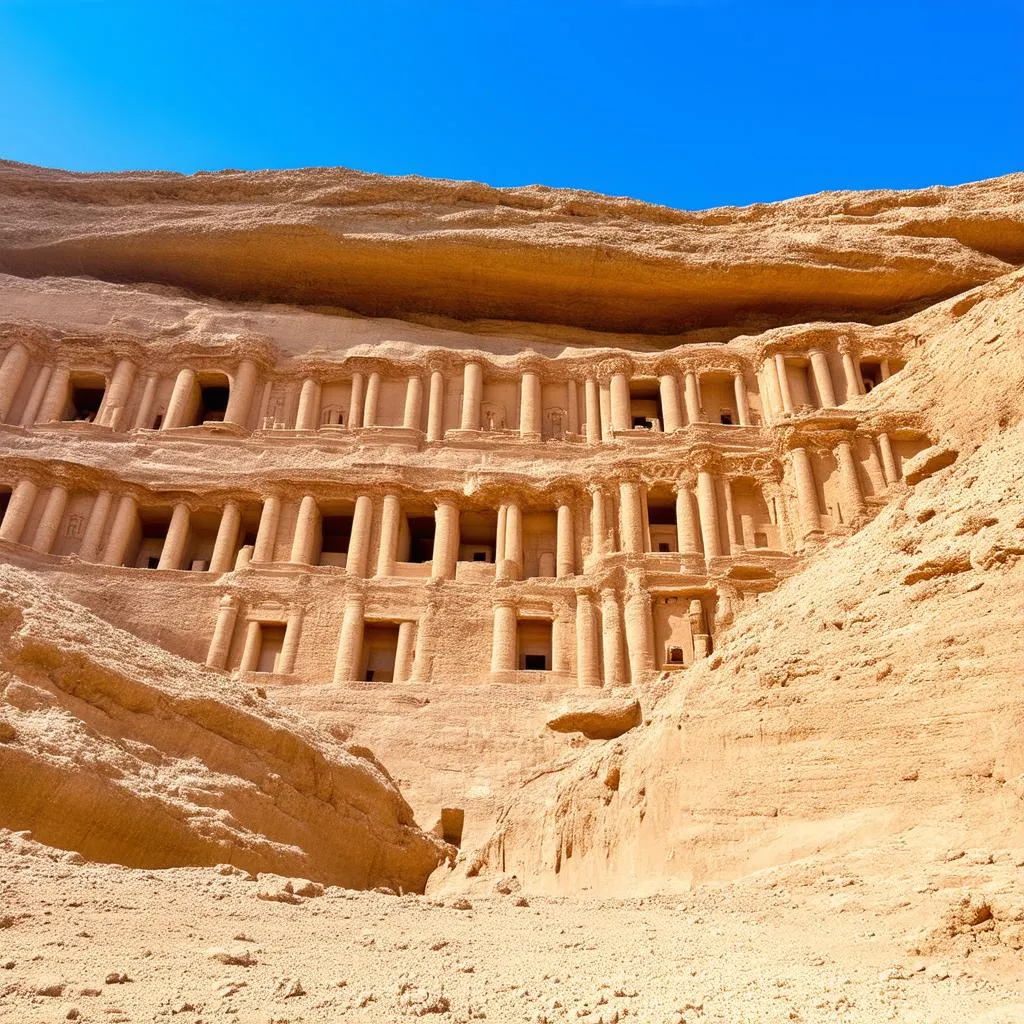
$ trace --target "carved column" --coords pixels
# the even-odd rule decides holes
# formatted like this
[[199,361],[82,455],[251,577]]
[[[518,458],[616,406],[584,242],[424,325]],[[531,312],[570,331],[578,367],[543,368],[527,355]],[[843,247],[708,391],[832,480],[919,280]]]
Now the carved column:
[[372,497],[361,494],[356,500],[353,518],[351,535],[346,563],[347,575],[363,578],[367,573],[374,505]]
[[281,649],[278,660],[277,669],[278,674],[292,674],[294,671],[303,622],[303,610],[299,608],[292,608],[289,612]]
[[521,387],[520,412],[520,436],[540,437],[542,430],[542,401],[540,380],[538,374],[532,371],[528,371],[522,374]]
[[255,363],[246,359],[240,362],[230,385],[229,396],[223,422],[244,428],[248,427],[257,380],[258,371]]
[[311,495],[305,495],[299,505],[290,557],[292,563],[308,565],[314,564],[316,542],[318,529],[320,525],[320,513],[316,499]]
[[696,371],[688,370],[685,374],[684,390],[687,421],[689,425],[701,422],[700,398]]
[[739,425],[744,426],[749,425],[750,421],[749,404],[745,376],[742,371],[738,371],[733,374],[734,393],[738,416]]
[[856,362],[850,348],[846,346],[841,348],[841,352],[846,390],[846,402],[863,393],[863,382]]
[[125,358],[117,363],[103,398],[102,406],[97,415],[96,422],[117,431],[124,429],[125,417],[137,371],[137,366],[132,360]]
[[252,557],[253,562],[261,563],[274,561],[277,537],[282,507],[282,499],[277,496],[268,496],[264,501]]
[[804,536],[821,531],[820,517],[816,484],[811,460],[806,450],[800,446],[791,450],[791,454],[800,520],[804,528]]
[[411,620],[405,620],[399,623],[393,678],[394,682],[403,683],[410,679],[411,674],[414,646],[415,622]]
[[639,483],[631,481],[622,481],[619,486],[620,497],[619,508],[619,525],[622,550],[628,553],[644,553],[642,507]]
[[645,674],[651,673],[655,669],[653,624],[651,612],[651,602],[649,594],[640,586],[638,581],[631,581],[627,588],[625,606],[625,631],[629,658],[631,679],[635,685],[640,683]]
[[499,568],[500,578],[521,579],[523,571],[522,516],[521,507],[516,503],[507,503],[506,508],[504,558],[503,565]]
[[481,405],[483,390],[483,370],[481,364],[477,362],[467,362],[464,367],[463,399],[461,417],[461,430],[480,430]]
[[763,363],[763,375],[767,386],[766,407],[770,409],[772,422],[777,422],[784,412],[784,406],[776,363],[773,357],[768,357]]
[[30,357],[27,349],[22,343],[15,343],[4,355],[3,359],[0,363],[0,422],[6,422],[30,362]]
[[576,595],[576,633],[577,655],[577,678],[579,686],[601,686],[601,681],[598,662],[597,637],[598,632],[595,620],[595,611],[592,593],[583,590]]
[[177,503],[174,507],[161,553],[157,568],[163,570],[177,570],[182,568],[182,561],[184,557],[190,529],[190,509],[185,503]]
[[415,375],[408,377],[403,415],[403,427],[407,429],[420,430],[422,423],[422,413],[423,383],[420,377]]
[[901,480],[890,438],[888,433],[880,432],[877,437],[884,473],[888,484],[892,485]]
[[180,370],[177,376],[162,425],[164,429],[169,429],[183,426],[190,417],[196,399],[197,379],[195,371],[187,367]]
[[828,359],[823,350],[815,349],[810,351],[809,358],[816,389],[823,408],[833,408],[837,405]]
[[616,593],[613,589],[607,588],[601,591],[602,601],[602,637],[604,676],[604,686],[609,687],[626,685],[627,681],[623,651],[623,635],[622,618]]
[[111,491],[102,491],[95,496],[86,525],[81,545],[78,553],[80,558],[86,561],[96,561],[98,557],[101,543],[113,500]]
[[679,388],[677,379],[674,374],[664,374],[660,377],[659,388],[663,420],[662,429],[667,433],[674,432],[683,426],[682,412]]
[[346,599],[336,661],[334,676],[334,684],[360,679],[364,628],[364,598],[361,594],[351,595]]
[[722,552],[718,521],[718,514],[715,484],[715,478],[712,472],[702,468],[697,475],[697,503],[705,558],[709,559],[720,556]]
[[14,488],[0,527],[0,540],[16,543],[20,543],[34,507],[39,491],[38,486],[30,480],[22,479]]
[[257,621],[249,621],[247,625],[243,651],[239,667],[240,672],[245,673],[255,671],[258,665],[262,646],[262,624]]
[[397,551],[401,519],[401,503],[398,494],[389,493],[383,497],[381,528],[376,571],[375,576],[380,577],[394,576],[396,568]]
[[854,455],[851,443],[845,440],[837,442],[835,453],[839,469],[840,487],[848,513],[848,517],[851,521],[862,515],[865,510],[864,498],[858,475],[857,461]]
[[24,427],[30,427],[37,422],[39,410],[42,404],[49,382],[53,367],[47,366],[42,366],[39,371],[33,383],[31,390],[20,417],[20,425]]
[[775,354],[774,359],[776,372],[778,379],[782,404],[782,410],[786,413],[792,414],[794,410],[789,378],[787,364],[784,354],[780,352]]
[[134,429],[147,429],[152,419],[159,379],[158,375],[150,372],[146,377],[143,393],[134,423]]
[[374,370],[369,376],[367,381],[362,426],[367,427],[376,427],[379,407],[379,399],[381,383],[381,374]]
[[451,579],[455,577],[459,543],[459,512],[457,506],[451,501],[443,500],[438,502],[435,512],[435,530],[434,547],[431,570],[431,577],[437,579]]
[[611,422],[613,431],[622,431],[631,429],[632,425],[630,410],[630,395],[628,378],[624,372],[617,372],[612,375],[610,382]]
[[698,515],[695,505],[695,500],[691,487],[686,484],[680,484],[677,490],[676,501],[677,545],[681,554],[689,554],[694,555],[702,553],[698,523]]
[[556,550],[556,578],[566,578],[575,575],[575,549],[573,523],[573,511],[571,506],[567,504],[559,504],[557,512]]
[[224,670],[226,666],[238,612],[237,601],[230,595],[224,595],[219,602],[217,618],[206,661],[206,666],[215,669]]
[[444,376],[441,371],[436,369],[431,372],[428,405],[427,441],[432,442],[441,440],[444,434],[443,424],[444,410]]
[[613,441],[613,427],[611,393],[610,385],[606,380],[599,383],[599,409],[601,428],[601,439],[604,444]]
[[550,671],[558,673],[568,673],[570,669],[570,656],[567,647],[567,639],[568,631],[567,624],[557,609],[551,623],[552,654]]
[[592,486],[591,491],[592,498],[591,519],[591,537],[592,551],[596,557],[601,557],[607,552],[606,533],[607,529],[606,520],[605,497],[603,490],[597,486]]
[[241,514],[239,506],[236,502],[228,501],[224,506],[209,566],[209,572],[220,574],[231,571],[233,567],[241,523]]
[[735,555],[743,546],[740,538],[737,533],[732,479],[726,478],[724,482],[725,507],[727,530],[727,536],[730,555]]
[[58,485],[51,489],[35,532],[32,544],[34,549],[43,554],[48,554],[51,550],[58,534],[68,502],[68,492],[65,487]]
[[118,566],[122,565],[126,556],[129,542],[138,525],[138,507],[135,498],[131,495],[125,494],[120,500],[102,557],[102,563]]
[[40,424],[58,421],[61,417],[68,401],[70,381],[70,370],[63,366],[55,366],[52,371],[47,389],[41,405],[37,420]]
[[580,432],[579,403],[578,383],[571,379],[566,383],[567,405],[568,431],[571,435],[578,436]]
[[352,377],[350,396],[349,419],[348,425],[350,429],[361,428],[364,424],[364,405],[365,383],[364,375],[360,372],[355,372]]
[[517,637],[517,616],[515,606],[505,601],[494,605],[491,669],[492,674],[516,671]]
[[501,579],[506,571],[504,567],[507,529],[507,505],[503,504],[498,507],[495,542],[495,554],[496,578]]
[[321,386],[314,378],[306,378],[303,382],[299,397],[298,411],[296,417],[296,430],[316,430],[319,424],[319,412],[321,396]]
[[586,440],[588,444],[593,445],[600,443],[602,434],[598,384],[593,378],[588,378],[585,383]]

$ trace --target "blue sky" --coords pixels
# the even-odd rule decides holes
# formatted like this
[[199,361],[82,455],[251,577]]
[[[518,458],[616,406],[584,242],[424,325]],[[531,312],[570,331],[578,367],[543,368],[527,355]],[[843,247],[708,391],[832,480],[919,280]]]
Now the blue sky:
[[778,199],[828,189],[951,184],[1024,169],[1024,0],[805,2],[726,0],[597,0],[575,3],[278,2],[207,0],[0,0],[0,157],[79,170],[151,168],[181,170],[343,165],[376,172],[476,179],[497,185],[541,184],[587,188],[691,209]]

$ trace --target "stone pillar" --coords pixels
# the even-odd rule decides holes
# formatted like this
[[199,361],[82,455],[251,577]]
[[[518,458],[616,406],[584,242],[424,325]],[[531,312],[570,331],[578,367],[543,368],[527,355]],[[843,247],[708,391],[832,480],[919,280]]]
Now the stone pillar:
[[852,353],[847,347],[841,351],[846,389],[846,402],[863,393],[863,382],[858,368]]
[[66,367],[58,366],[53,368],[45,394],[40,407],[37,422],[42,423],[54,422],[59,420],[68,401],[70,378],[70,370]]
[[542,401],[541,384],[538,374],[532,371],[528,371],[522,374],[520,401],[520,435],[539,438],[542,432]]
[[693,424],[701,422],[700,398],[696,373],[689,369],[685,374],[684,390],[687,422]]
[[116,431],[124,429],[127,408],[137,372],[137,366],[132,360],[125,358],[117,363],[105,393],[101,408],[97,416],[97,422]]
[[163,570],[167,569],[174,570],[181,569],[190,530],[190,509],[185,503],[177,503],[174,507],[161,553],[157,568]]
[[306,378],[303,382],[300,393],[295,430],[316,430],[319,424],[319,412],[321,392],[320,384],[314,378]]
[[48,496],[33,539],[32,546],[35,550],[43,554],[48,554],[51,550],[58,534],[68,502],[68,492],[65,487],[58,485],[52,488]]
[[363,414],[363,427],[376,427],[379,408],[379,401],[381,382],[380,372],[372,371],[367,380],[366,393]]
[[269,496],[264,501],[252,557],[253,562],[261,563],[274,561],[278,529],[281,515],[282,501],[279,496]]
[[238,609],[235,599],[230,595],[226,595],[221,598],[218,608],[218,612],[213,634],[205,663],[207,667],[220,670],[225,670],[230,650]]
[[5,354],[0,365],[0,422],[6,422],[18,391],[22,383],[30,361],[29,351],[22,343],[15,343]]
[[476,362],[467,362],[464,367],[463,396],[461,418],[461,430],[480,430],[481,405],[483,390],[483,370],[481,364]]
[[305,495],[300,502],[290,556],[290,562],[298,564],[309,565],[314,564],[317,530],[320,523],[320,514],[316,499],[311,495]]
[[622,481],[619,486],[620,497],[619,510],[619,522],[622,550],[628,553],[644,553],[644,529],[640,488],[638,483],[631,481]]
[[350,595],[346,601],[340,635],[334,675],[334,683],[339,683],[360,678],[364,627],[364,599],[362,595]]
[[245,673],[254,671],[258,666],[262,645],[262,624],[257,621],[248,621],[242,655],[239,667],[240,672]]
[[568,428],[568,433],[578,437],[580,430],[579,405],[579,399],[578,386],[575,380],[570,379],[566,384]]
[[278,674],[293,674],[301,635],[303,619],[303,612],[301,608],[294,608],[289,611],[281,650],[278,659],[277,670]]
[[365,382],[363,373],[355,372],[352,377],[349,412],[349,421],[348,425],[350,429],[356,429],[364,426],[364,396]]
[[37,422],[39,410],[42,404],[44,395],[47,389],[52,371],[52,367],[44,366],[40,368],[22,412],[20,419],[20,425],[24,427],[30,427]]
[[724,481],[725,508],[729,554],[734,556],[743,546],[740,538],[737,533],[732,479],[727,478]]
[[399,625],[393,678],[394,682],[403,683],[409,680],[412,670],[414,648],[415,622],[411,620],[403,620]]
[[857,463],[850,441],[843,440],[838,442],[835,453],[839,469],[840,487],[848,513],[848,519],[852,520],[863,514],[865,510],[865,505],[863,493],[859,480]]
[[198,385],[195,371],[187,367],[179,370],[162,424],[164,429],[169,429],[186,425],[190,407],[195,402],[195,392]]
[[602,591],[602,638],[604,677],[604,686],[609,687],[626,685],[627,681],[623,651],[622,619],[618,600],[614,589],[608,588]]
[[609,382],[600,382],[599,387],[599,409],[601,428],[601,436],[602,442],[606,443],[613,440],[613,433],[612,408],[610,386]]
[[209,566],[209,572],[219,574],[231,571],[235,557],[238,538],[241,522],[241,513],[238,504],[232,501],[227,501],[224,506]]
[[587,443],[593,445],[600,443],[602,434],[598,385],[594,379],[588,378],[585,383],[585,399],[586,439]]
[[787,365],[784,354],[780,352],[775,354],[774,358],[776,371],[778,379],[783,412],[792,414],[794,410]]
[[883,468],[887,483],[891,485],[899,481],[900,475],[888,433],[880,432],[877,437]]
[[610,383],[611,425],[614,431],[630,430],[632,426],[630,410],[630,396],[628,379],[625,373],[619,372],[612,375]]
[[812,464],[807,452],[803,447],[793,448],[791,454],[800,520],[804,527],[804,536],[821,530],[817,491]]
[[591,517],[591,531],[592,551],[595,556],[600,557],[606,553],[606,534],[607,528],[606,519],[605,496],[603,491],[600,487],[594,486],[591,491],[592,498]]
[[435,616],[435,610],[432,605],[428,604],[420,618],[415,631],[415,649],[411,679],[416,682],[427,682],[430,678],[430,670],[432,662],[430,651],[430,637]]
[[492,674],[516,671],[517,666],[516,660],[517,650],[517,619],[516,608],[511,603],[503,602],[494,605],[491,669]]
[[348,575],[363,578],[367,574],[374,506],[373,499],[367,495],[360,495],[356,500],[353,518],[351,535],[346,563],[346,571]]
[[664,374],[660,377],[659,388],[663,420],[662,429],[667,433],[674,432],[683,426],[682,412],[679,388],[677,378],[672,374]]
[[248,427],[252,405],[252,401],[256,388],[258,371],[255,363],[246,359],[240,362],[230,384],[229,397],[224,416],[224,422],[244,428]]
[[570,659],[567,647],[567,622],[556,612],[552,620],[552,648],[551,671],[559,673],[568,673],[570,669]]
[[589,592],[583,591],[576,595],[576,635],[577,657],[577,678],[579,687],[600,686],[601,680],[598,661],[597,638],[598,631],[596,625],[593,598]]
[[434,370],[431,374],[428,404],[427,441],[432,442],[441,440],[444,434],[443,424],[444,406],[444,374],[439,370]]
[[409,376],[407,383],[403,419],[403,428],[417,430],[422,429],[422,414],[423,382],[419,376]]
[[98,557],[101,543],[113,500],[113,496],[110,491],[102,491],[97,494],[92,505],[78,554],[80,558],[86,561],[96,561]]
[[521,579],[523,570],[522,514],[520,506],[516,503],[508,503],[506,507],[506,520],[504,558],[504,563],[508,574],[507,578]]
[[637,584],[629,587],[626,594],[625,609],[625,629],[631,677],[634,684],[639,684],[645,674],[655,670],[653,625],[650,596]]
[[455,577],[459,543],[459,511],[454,502],[443,500],[438,502],[435,512],[435,533],[431,572],[431,577],[437,579],[451,579]]
[[502,578],[503,566],[505,559],[507,524],[507,506],[503,504],[498,508],[497,517],[495,543],[495,561],[497,578]]
[[693,493],[689,485],[681,484],[678,488],[676,497],[677,544],[680,554],[698,555],[702,553],[697,512]]
[[822,350],[814,349],[809,352],[809,359],[817,393],[823,408],[833,408],[837,406],[831,373],[827,356]]
[[14,488],[7,508],[0,526],[0,540],[7,541],[11,543],[20,543],[34,506],[39,490],[38,486],[30,480],[22,479]]
[[880,374],[882,382],[888,379],[891,375],[891,367],[888,359],[884,359],[880,361]]
[[395,575],[398,543],[401,523],[401,504],[398,494],[386,494],[383,499],[380,537],[376,573],[376,577],[386,577]]
[[557,512],[556,550],[556,578],[565,578],[575,575],[575,549],[573,523],[573,511],[571,506],[567,504],[559,504]]
[[131,495],[123,495],[120,500],[102,557],[102,563],[118,566],[122,565],[127,553],[127,548],[138,522],[138,509],[136,499]]
[[152,417],[159,380],[158,374],[150,373],[146,377],[143,393],[134,423],[134,429],[146,429]]
[[784,412],[784,406],[776,363],[773,357],[769,357],[763,364],[763,372],[768,392],[766,405],[771,411],[773,421],[778,421]]
[[738,371],[733,374],[734,395],[737,408],[739,425],[746,426],[750,424],[750,418],[748,398],[745,377],[742,371]]
[[697,473],[697,503],[705,558],[709,559],[720,556],[722,552],[718,522],[717,500],[715,490],[715,477],[709,470],[703,469]]

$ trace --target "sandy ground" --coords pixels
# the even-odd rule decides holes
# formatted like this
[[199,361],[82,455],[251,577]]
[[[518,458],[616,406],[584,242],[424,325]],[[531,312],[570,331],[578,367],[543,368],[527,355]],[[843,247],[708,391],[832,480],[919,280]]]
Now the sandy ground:
[[1018,954],[991,940],[991,920],[950,939],[949,909],[980,890],[1020,896],[1024,888],[1024,858],[1009,851],[953,851],[954,860],[921,865],[906,841],[837,862],[797,865],[726,886],[627,901],[523,896],[514,878],[486,883],[487,890],[438,898],[327,888],[321,894],[279,903],[285,880],[271,875],[254,880],[214,868],[146,871],[88,864],[6,832],[0,844],[0,1020],[5,1022],[100,1021],[250,1021],[261,1022],[394,1021],[410,1015],[448,1021],[601,1022],[969,1021],[1024,1022],[1024,978]]

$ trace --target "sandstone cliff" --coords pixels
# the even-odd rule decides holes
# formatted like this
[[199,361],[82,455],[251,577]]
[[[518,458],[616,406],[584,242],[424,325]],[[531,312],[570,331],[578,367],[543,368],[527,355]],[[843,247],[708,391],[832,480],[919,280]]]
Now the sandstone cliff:
[[0,827],[29,830],[43,843],[78,852],[88,859],[151,868],[226,862],[250,871],[298,875],[359,889],[381,885],[421,892],[426,878],[445,855],[445,845],[418,830],[409,808],[380,764],[365,749],[344,747],[270,706],[262,693],[217,678],[110,625],[60,597],[23,571],[0,565],[0,776],[3,780]]

